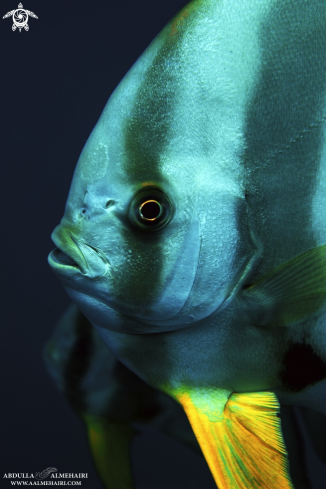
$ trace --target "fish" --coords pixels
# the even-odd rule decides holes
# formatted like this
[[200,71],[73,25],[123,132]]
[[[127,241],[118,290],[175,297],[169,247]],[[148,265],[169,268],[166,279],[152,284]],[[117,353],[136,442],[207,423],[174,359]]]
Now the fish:
[[113,356],[91,324],[74,303],[65,312],[58,322],[51,337],[45,345],[43,356],[47,369],[57,388],[63,394],[70,405],[83,422],[87,436],[89,446],[99,477],[106,488],[132,489],[134,478],[130,460],[131,442],[137,434],[148,428],[158,431],[177,440],[199,455],[201,450],[182,409],[173,399],[149,386]]
[[323,54],[326,39],[324,3],[319,0],[294,0],[241,1],[194,0],[172,19],[133,66],[111,96],[82,151],[75,170],[63,218],[51,236],[56,248],[49,254],[48,262],[71,298],[99,334],[114,356],[146,383],[176,400],[184,408],[218,488],[293,488],[279,417],[280,404],[312,408],[326,415],[326,247],[325,88],[326,60]]
[[[145,434],[149,428],[152,433],[157,431],[175,440],[190,449],[198,455],[202,455],[199,445],[183,410],[180,405],[171,398],[149,386],[113,356],[91,324],[74,303],[67,309],[59,320],[44,348],[43,357],[48,371],[57,388],[62,394],[83,423],[87,436],[89,448],[99,476],[106,489],[134,489],[134,481],[139,484],[138,476],[134,472],[135,463],[131,452],[136,449],[133,443],[139,434]],[[302,414],[292,407],[282,405],[280,415],[282,430],[289,458],[291,478],[296,488],[307,489],[311,486],[307,479],[308,468],[302,449],[302,429],[299,424],[304,425],[304,431],[321,459],[325,459],[324,448],[326,417],[306,408]],[[183,458],[188,454],[184,450]]]

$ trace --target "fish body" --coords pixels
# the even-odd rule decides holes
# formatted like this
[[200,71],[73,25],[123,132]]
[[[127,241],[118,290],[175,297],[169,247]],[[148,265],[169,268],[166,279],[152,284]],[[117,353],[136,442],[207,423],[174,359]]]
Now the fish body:
[[[57,247],[49,256],[49,262],[70,296],[94,326],[115,356],[150,385],[175,397],[184,407],[200,417],[208,414],[197,399],[207,399],[207,406],[221,404],[209,422],[215,423],[225,411],[233,393],[271,392],[283,403],[312,407],[326,414],[325,247],[326,225],[323,217],[326,201],[325,132],[326,39],[324,3],[319,0],[232,1],[198,0],[189,4],[168,24],[131,69],[112,95],[82,152],[75,171],[63,219],[51,237]],[[262,401],[266,409],[277,409],[267,394]],[[224,476],[216,474],[219,485]]]
[[117,489],[130,489],[134,487],[130,459],[131,444],[133,437],[138,430],[148,426],[176,439],[200,454],[200,448],[181,407],[169,397],[150,387],[113,356],[90,323],[75,305],[71,305],[59,321],[44,350],[44,358],[48,371],[58,388],[64,395],[73,409],[83,420],[88,437],[90,447],[98,473],[105,487]]

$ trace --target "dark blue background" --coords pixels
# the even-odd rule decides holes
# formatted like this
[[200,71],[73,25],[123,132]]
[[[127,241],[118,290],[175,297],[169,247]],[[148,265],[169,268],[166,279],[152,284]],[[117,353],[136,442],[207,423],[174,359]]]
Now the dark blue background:
[[[56,389],[46,371],[41,356],[43,346],[69,301],[62,287],[47,265],[47,254],[54,247],[49,236],[61,219],[72,176],[78,157],[110,94],[131,66],[165,24],[186,4],[188,0],[135,0],[103,1],[23,0],[23,7],[37,14],[38,20],[29,18],[30,32],[11,31],[12,18],[0,21],[1,62],[1,128],[0,200],[1,204],[0,237],[1,245],[0,383],[1,387],[1,430],[0,487],[11,487],[2,477],[5,472],[34,472],[53,466],[60,472],[88,472],[88,477],[81,487],[93,489],[101,488],[90,457],[82,424]],[[134,442],[133,452],[137,489],[213,489],[215,485],[203,459],[172,440],[150,431]],[[326,470],[313,469],[316,480],[314,487],[320,489],[326,487]],[[1,1],[1,17],[8,11],[15,9],[19,0]]]

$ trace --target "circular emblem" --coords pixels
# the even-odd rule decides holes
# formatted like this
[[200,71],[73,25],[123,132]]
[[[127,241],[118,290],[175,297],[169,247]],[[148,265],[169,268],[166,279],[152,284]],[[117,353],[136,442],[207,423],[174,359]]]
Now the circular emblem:
[[27,24],[28,20],[28,15],[25,9],[17,9],[13,14],[13,22],[17,28],[21,29],[22,28]]

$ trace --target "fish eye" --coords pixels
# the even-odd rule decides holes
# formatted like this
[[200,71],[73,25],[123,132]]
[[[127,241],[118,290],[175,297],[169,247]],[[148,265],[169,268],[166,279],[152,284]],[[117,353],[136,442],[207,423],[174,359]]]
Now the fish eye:
[[144,221],[157,221],[161,216],[163,212],[163,208],[162,206],[158,201],[154,200],[147,200],[141,204],[139,208],[139,213],[141,217]]
[[147,187],[136,194],[130,205],[128,217],[131,223],[137,228],[144,231],[155,231],[164,227],[170,222],[172,216],[173,210],[171,201],[165,192],[155,187]]

